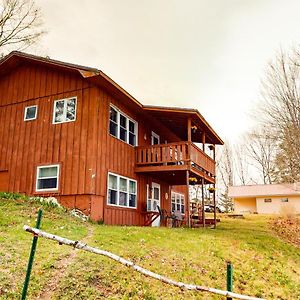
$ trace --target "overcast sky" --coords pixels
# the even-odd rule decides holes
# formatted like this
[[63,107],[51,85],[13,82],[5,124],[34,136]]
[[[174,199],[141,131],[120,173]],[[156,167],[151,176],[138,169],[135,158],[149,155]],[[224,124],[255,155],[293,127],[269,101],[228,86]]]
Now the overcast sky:
[[280,48],[287,49],[298,44],[300,40],[300,1],[260,0],[122,0],[36,0],[38,6],[42,7],[47,33],[42,42],[42,52],[53,58],[99,68],[108,75],[142,103],[148,104],[197,108],[210,123],[223,139],[234,141],[253,125],[248,113],[260,98],[260,80],[263,78],[267,62],[273,58]]

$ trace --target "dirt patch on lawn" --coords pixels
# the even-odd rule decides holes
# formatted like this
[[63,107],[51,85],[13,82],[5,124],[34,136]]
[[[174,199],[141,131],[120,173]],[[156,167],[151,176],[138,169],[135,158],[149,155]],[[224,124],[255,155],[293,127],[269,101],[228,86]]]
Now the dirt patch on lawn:
[[[43,289],[36,299],[48,300],[52,299],[52,298],[56,291],[58,287],[60,282],[65,275],[65,270],[66,272],[67,267],[73,263],[77,255],[78,251],[77,249],[70,249],[70,251],[69,255],[62,259],[63,260],[58,261],[51,279]],[[81,241],[86,243],[92,238],[93,234],[93,229],[90,225],[88,228],[88,232],[87,236],[83,239]]]
[[274,231],[282,238],[287,241],[299,247],[300,247],[300,216],[296,217],[297,216],[293,217],[279,217],[271,221],[271,226]]

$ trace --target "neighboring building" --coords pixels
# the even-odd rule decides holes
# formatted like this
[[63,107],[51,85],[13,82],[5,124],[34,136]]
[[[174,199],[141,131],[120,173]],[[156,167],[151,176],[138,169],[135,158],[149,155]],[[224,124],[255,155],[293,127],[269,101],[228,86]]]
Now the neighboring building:
[[229,197],[233,198],[234,206],[234,211],[237,213],[248,213],[271,214],[276,214],[280,213],[291,212],[300,213],[300,186],[297,182],[297,184],[280,184],[258,185],[235,186],[229,187]]
[[[159,218],[151,223],[151,212],[157,211],[157,205],[169,211],[180,210],[187,218],[189,203],[188,186],[190,177],[205,184],[215,184],[215,170],[214,151],[210,156],[204,152],[208,143],[211,149],[223,142],[198,111],[192,109],[146,106],[141,104],[100,70],[62,62],[18,52],[13,52],[0,61],[0,191],[19,192],[29,195],[54,196],[65,206],[80,209],[94,220],[102,220],[107,224],[145,225],[146,224],[159,225]],[[201,150],[193,142],[202,143]]]

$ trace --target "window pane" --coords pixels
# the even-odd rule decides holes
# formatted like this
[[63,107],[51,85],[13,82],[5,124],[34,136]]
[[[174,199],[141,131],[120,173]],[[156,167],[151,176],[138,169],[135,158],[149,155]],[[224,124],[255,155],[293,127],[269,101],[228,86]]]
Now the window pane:
[[180,204],[177,204],[176,206],[176,210],[180,211]]
[[116,176],[109,174],[109,187],[110,189],[114,189],[117,190],[117,176]]
[[111,190],[109,188],[108,197],[108,203],[113,204],[117,204],[117,191]]
[[159,199],[159,188],[155,188],[154,186],[153,191],[153,198],[157,200]]
[[114,108],[110,107],[110,120],[115,121],[113,122],[117,123],[117,112]]
[[66,121],[71,121],[75,120],[76,112],[76,100],[77,99],[73,98],[65,101],[67,101],[67,108],[66,117]]
[[120,126],[126,129],[127,127],[127,118],[121,114],[120,115]]
[[129,144],[133,146],[137,145],[136,144],[136,138],[134,134],[130,132],[129,133]]
[[175,203],[172,203],[172,212],[176,211],[175,210]]
[[127,193],[125,192],[120,192],[119,195],[119,205],[126,206],[127,206]]
[[36,111],[37,107],[35,106],[33,107],[26,107],[26,114],[25,119],[27,120],[31,119],[35,119],[36,117]]
[[135,133],[135,123],[130,120],[129,121],[129,130],[131,133]]
[[57,178],[52,178],[48,179],[38,179],[37,189],[52,189],[57,188]]
[[38,178],[51,177],[57,177],[58,168],[56,165],[55,167],[51,167],[41,168],[37,169],[39,170]]
[[64,120],[64,113],[63,115],[64,108],[64,102],[63,100],[61,101],[56,101],[55,104],[55,122],[63,122]]
[[184,206],[185,205],[182,205],[181,208],[181,213],[184,214],[184,209],[185,211]]
[[116,123],[115,123],[112,121],[110,121],[110,127],[109,131],[110,129],[110,134],[111,134],[116,137],[117,137],[117,128],[118,128]]
[[127,140],[127,132],[124,128],[120,127],[120,139],[126,142]]
[[136,205],[136,195],[130,194],[129,197],[129,207],[135,207]]
[[119,186],[120,191],[124,191],[127,192],[127,179],[121,178],[120,179],[120,188]]
[[133,194],[137,193],[136,192],[136,182],[134,181],[129,181],[129,192]]

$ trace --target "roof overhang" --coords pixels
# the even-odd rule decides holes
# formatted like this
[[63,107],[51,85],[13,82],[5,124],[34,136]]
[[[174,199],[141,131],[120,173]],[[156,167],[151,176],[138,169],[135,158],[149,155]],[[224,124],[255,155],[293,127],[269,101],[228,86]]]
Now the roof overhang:
[[206,138],[206,143],[216,144],[223,145],[224,143],[222,140],[212,128],[199,111],[195,109],[183,108],[166,107],[154,106],[145,105],[144,108],[148,113],[157,119],[172,130],[179,134],[182,140],[187,140],[187,126],[188,118],[191,118],[192,124],[194,127],[192,134],[192,141],[198,143],[202,143],[201,136],[204,131]]

